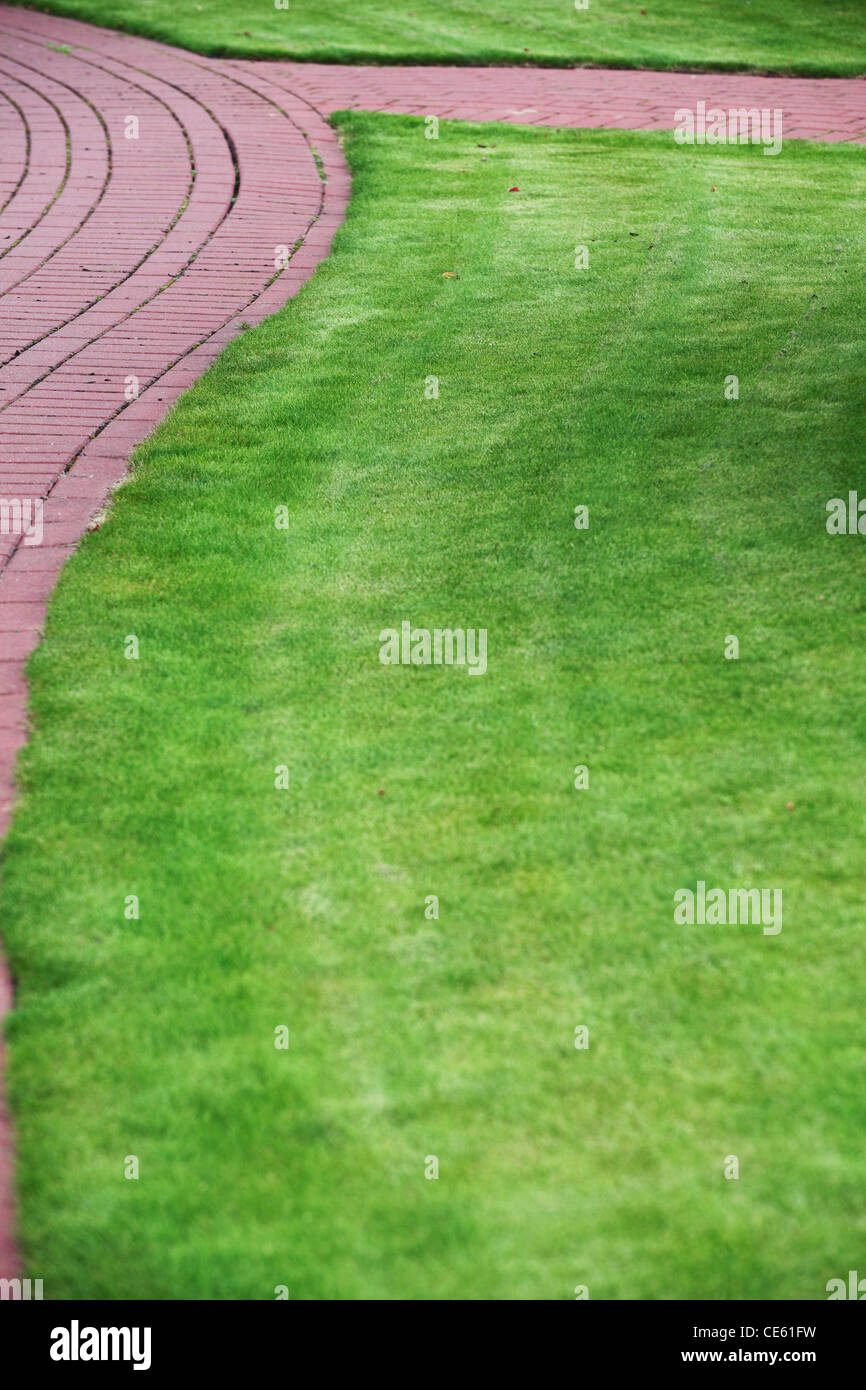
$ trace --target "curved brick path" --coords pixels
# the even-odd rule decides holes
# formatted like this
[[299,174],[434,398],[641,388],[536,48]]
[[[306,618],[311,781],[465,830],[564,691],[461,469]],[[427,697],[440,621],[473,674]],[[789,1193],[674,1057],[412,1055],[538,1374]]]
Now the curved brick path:
[[[781,107],[785,136],[866,142],[866,82],[576,69],[360,68],[281,62],[216,61],[94,27],[0,6],[0,498],[44,499],[42,544],[25,545],[20,534],[0,534],[0,837],[9,823],[14,758],[27,730],[23,662],[38,639],[48,595],[66,558],[125,471],[128,454],[238,331],[282,306],[326,254],[348,198],[349,178],[326,114],[351,107],[476,120],[637,129],[671,129],[678,106]],[[0,1094],[0,1278],[15,1273],[10,1136]],[[11,985],[0,964],[0,1020],[11,1004]],[[275,270],[276,247],[294,251],[286,266]],[[137,378],[138,398],[126,400],[129,377]],[[138,120],[138,139],[126,138],[131,116]]]

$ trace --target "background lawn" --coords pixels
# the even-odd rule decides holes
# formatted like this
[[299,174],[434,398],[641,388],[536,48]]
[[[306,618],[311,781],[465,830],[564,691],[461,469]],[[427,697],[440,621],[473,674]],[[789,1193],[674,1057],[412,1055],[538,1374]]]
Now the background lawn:
[[[23,796],[4,853],[1,917],[19,992],[8,1032],[27,1268],[51,1297],[270,1298],[281,1283],[297,1298],[570,1298],[579,1283],[595,1298],[824,1298],[826,1281],[863,1265],[863,1070],[864,538],[827,535],[825,501],[866,485],[863,444],[864,152],[788,141],[775,160],[750,147],[678,148],[670,136],[443,124],[434,143],[414,118],[343,116],[356,190],[333,256],[284,312],[237,340],[145,445],[108,518],[64,571],[31,672],[35,734],[22,759]],[[378,633],[401,622],[488,629],[488,672],[382,666]],[[674,926],[673,893],[696,884],[783,889],[784,928]],[[573,789],[574,765],[589,765],[590,789]],[[574,529],[575,505],[590,506],[589,531]],[[125,1156],[139,1157],[140,1180],[124,1180]],[[723,659],[727,635],[739,636],[740,660]],[[575,244],[589,246],[589,269],[574,269]],[[727,1155],[739,1157],[740,1180],[722,1177]],[[128,894],[140,897],[140,920],[123,917]],[[575,1026],[589,1026],[589,1050],[574,1049]],[[740,400],[723,398],[728,374],[739,376]],[[439,1181],[424,1180],[426,1156],[439,1157]],[[289,1051],[273,1047],[279,1025],[290,1027]]]
[[202,0],[202,4],[167,0],[91,0],[46,0],[39,8],[160,39],[209,54],[299,58],[341,62],[523,63],[562,66],[582,64],[774,71],[818,75],[866,73],[866,11],[863,0],[666,0],[592,0],[587,9],[577,11],[572,0],[538,0],[529,7],[521,0],[444,0],[290,0],[289,9],[276,9],[273,0]]

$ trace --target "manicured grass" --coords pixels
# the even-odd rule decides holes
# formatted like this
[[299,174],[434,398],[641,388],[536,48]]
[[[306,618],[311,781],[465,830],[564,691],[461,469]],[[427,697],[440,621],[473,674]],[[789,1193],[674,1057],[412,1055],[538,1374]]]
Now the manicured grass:
[[141,0],[133,7],[125,0],[47,0],[39,8],[171,42],[208,54],[298,58],[343,62],[523,63],[559,66],[594,64],[635,67],[765,71],[819,75],[849,75],[866,72],[866,32],[862,0],[688,0],[646,0],[591,0],[585,10],[576,10],[572,0],[541,0],[529,7],[521,0],[499,0],[493,8],[482,0],[402,0],[360,0],[352,5],[331,0],[290,0],[289,9],[276,9],[271,0],[210,0],[179,6],[172,0]]
[[[827,535],[825,501],[866,485],[863,457],[863,151],[789,142],[774,160],[752,147],[679,148],[670,136],[443,124],[434,143],[418,119],[353,115],[342,117],[356,190],[334,254],[286,310],[236,341],[139,453],[135,475],[63,574],[31,672],[35,731],[20,768],[24,790],[3,860],[2,919],[19,991],[9,1034],[27,1268],[51,1297],[271,1298],[281,1284],[296,1298],[568,1298],[583,1284],[594,1298],[815,1298],[863,1257],[862,1053],[863,538]],[[402,622],[488,629],[488,672],[380,664],[379,633]],[[784,928],[675,926],[672,895],[702,878],[713,886],[782,888]],[[573,789],[574,765],[590,767],[589,789]],[[574,269],[575,244],[589,246],[589,269]],[[577,504],[590,506],[589,530],[572,525]],[[727,635],[739,637],[740,660],[723,659]],[[127,895],[140,897],[140,920],[124,919]],[[574,1049],[575,1026],[589,1026],[589,1050]],[[726,1156],[739,1157],[739,1181],[724,1180]],[[124,1180],[126,1156],[139,1157],[140,1179]],[[739,401],[724,399],[727,375],[739,376]],[[278,1026],[290,1028],[289,1051],[273,1047]]]

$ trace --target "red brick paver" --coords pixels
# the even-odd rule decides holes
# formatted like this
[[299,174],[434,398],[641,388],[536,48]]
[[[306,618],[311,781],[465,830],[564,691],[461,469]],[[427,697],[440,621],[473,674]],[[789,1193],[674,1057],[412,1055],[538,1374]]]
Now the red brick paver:
[[[46,602],[65,560],[123,475],[129,453],[239,330],[281,307],[325,257],[348,198],[349,176],[326,116],[335,109],[358,108],[466,119],[590,127],[671,129],[680,106],[782,108],[784,135],[866,143],[866,82],[577,69],[381,67],[213,60],[83,24],[0,6],[0,497],[43,504],[43,541],[35,546],[0,526],[0,837],[11,813],[14,758],[26,735],[25,659],[39,639]],[[11,1138],[0,1091],[0,1277],[14,1276]],[[0,962],[0,1021],[11,1005],[11,983]],[[291,253],[286,266],[275,263],[278,246]]]

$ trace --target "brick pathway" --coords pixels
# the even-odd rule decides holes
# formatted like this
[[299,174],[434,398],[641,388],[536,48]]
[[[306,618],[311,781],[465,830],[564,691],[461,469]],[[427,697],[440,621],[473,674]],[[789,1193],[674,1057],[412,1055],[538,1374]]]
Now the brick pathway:
[[866,143],[866,79],[789,79],[746,75],[666,73],[589,68],[571,69],[416,67],[359,67],[281,62],[241,62],[231,65],[241,71],[267,73],[283,89],[305,97],[323,113],[354,108],[472,120],[505,120],[527,124],[655,130],[672,129],[677,108],[692,108],[702,98],[708,107],[782,109],[784,137]]
[[[126,36],[0,4],[0,497],[43,503],[43,543],[28,546],[20,534],[0,533],[0,837],[9,823],[14,758],[27,733],[23,663],[39,637],[47,598],[66,558],[125,471],[128,454],[238,331],[284,304],[325,255],[348,198],[349,178],[326,114],[350,107],[479,120],[636,129],[671,129],[677,107],[780,107],[786,136],[866,142],[866,82],[610,71],[595,69],[360,68],[281,62],[216,61]],[[0,1093],[0,1278],[14,1273],[10,1134]],[[0,964],[0,1020],[11,1004],[11,985]],[[275,267],[276,247],[294,251],[285,267]]]

